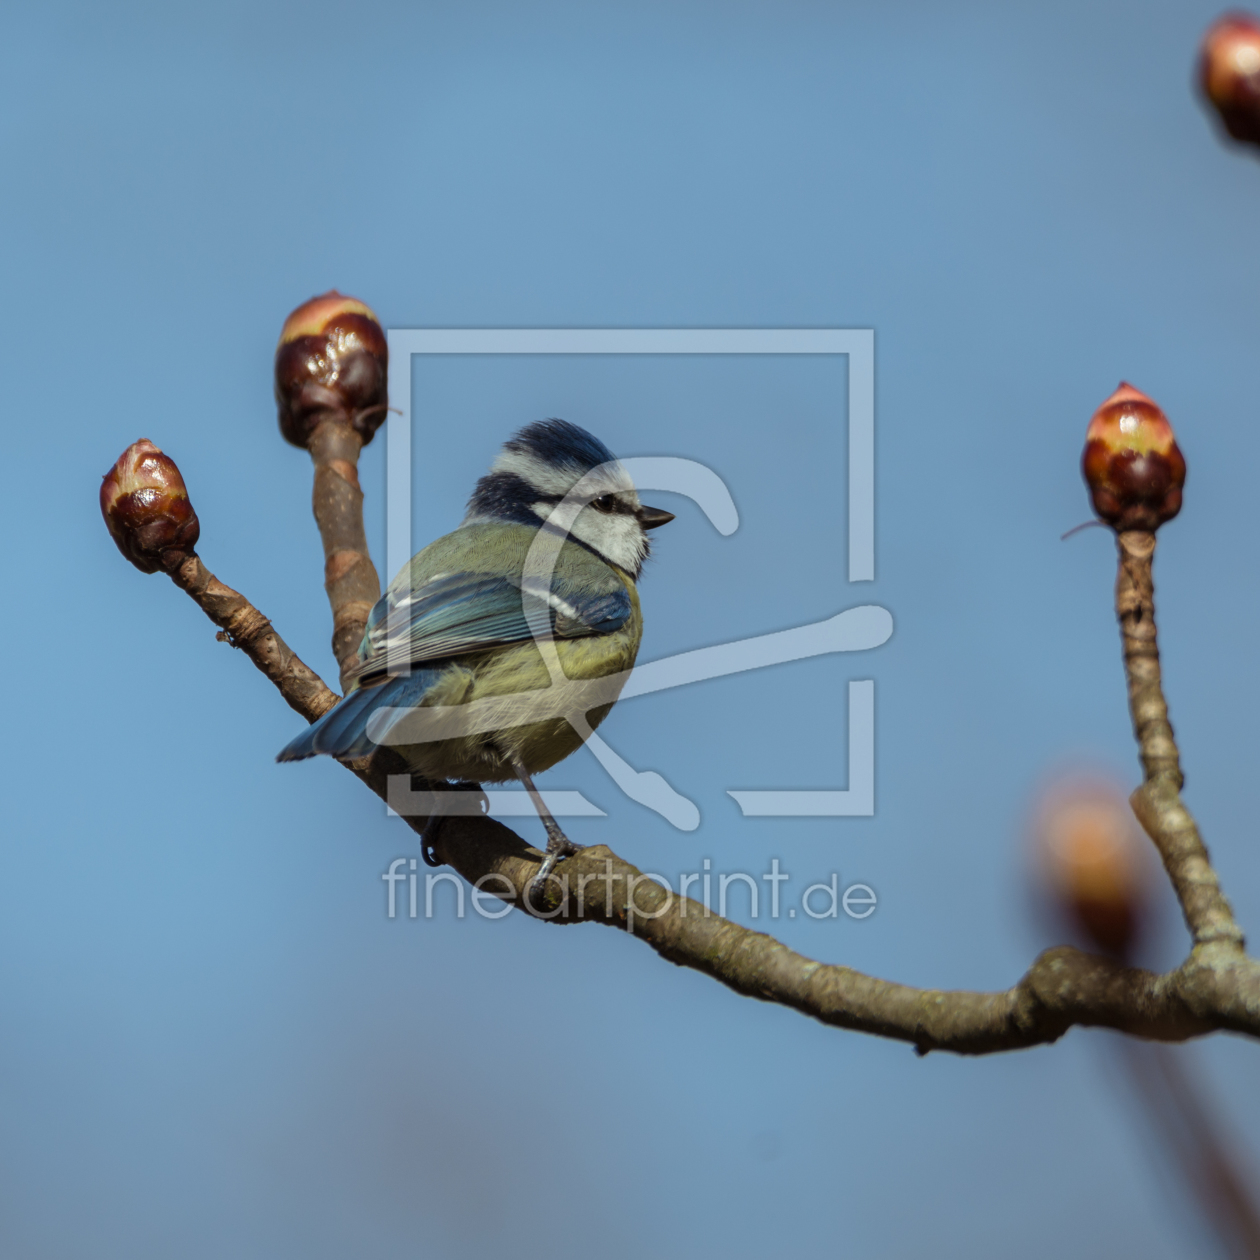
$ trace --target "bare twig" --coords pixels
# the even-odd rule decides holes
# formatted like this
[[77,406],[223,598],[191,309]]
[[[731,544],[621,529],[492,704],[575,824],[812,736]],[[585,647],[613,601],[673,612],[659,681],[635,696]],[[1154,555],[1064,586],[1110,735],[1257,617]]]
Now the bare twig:
[[195,553],[171,573],[172,580],[194,599],[211,620],[221,628],[219,638],[242,650],[250,659],[276,686],[287,704],[312,723],[338,703],[340,697],[326,686],[320,677],[300,660],[273,628],[269,620],[242,595],[222,583],[207,569]]
[[1119,559],[1115,606],[1120,624],[1131,714],[1146,781],[1130,798],[1136,815],[1158,848],[1197,947],[1221,942],[1228,954],[1242,955],[1244,937],[1223,894],[1195,822],[1179,796],[1184,778],[1162,688],[1154,604],[1152,568],[1156,537],[1153,531],[1131,530],[1117,533]]
[[363,522],[363,496],[357,476],[357,464],[363,443],[360,435],[347,418],[331,411],[315,428],[308,445],[314,466],[313,511],[319,527],[325,556],[325,585],[333,617],[332,649],[341,671],[341,686],[345,689],[369,615],[381,592],[378,574],[369,556]]

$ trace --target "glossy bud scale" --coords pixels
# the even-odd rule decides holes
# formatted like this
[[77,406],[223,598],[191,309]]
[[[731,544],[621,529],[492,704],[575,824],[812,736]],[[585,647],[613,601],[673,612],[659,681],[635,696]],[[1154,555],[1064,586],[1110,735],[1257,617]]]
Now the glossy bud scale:
[[130,445],[103,479],[100,494],[101,510],[110,533],[124,556],[143,572],[172,571],[192,554],[199,537],[199,524],[177,465],[148,439],[142,439]]
[[1154,530],[1179,513],[1187,467],[1165,414],[1152,399],[1124,382],[1093,416],[1087,432],[1081,468],[1099,518],[1117,530]]
[[1199,67],[1199,80],[1202,91],[1216,111],[1229,134],[1241,142],[1260,144],[1260,25],[1247,14],[1235,13],[1222,18],[1209,29],[1202,44]]
[[317,425],[326,418],[342,417],[355,428],[366,445],[386,416],[388,352],[385,335],[372,310],[363,303],[332,290],[297,307],[284,323],[276,353],[275,388],[281,434],[291,443],[306,448]]

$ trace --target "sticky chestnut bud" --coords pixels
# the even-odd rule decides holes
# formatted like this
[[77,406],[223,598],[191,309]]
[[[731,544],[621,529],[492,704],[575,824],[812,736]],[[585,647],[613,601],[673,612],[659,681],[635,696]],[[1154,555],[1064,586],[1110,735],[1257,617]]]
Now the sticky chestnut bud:
[[342,417],[357,430],[364,445],[369,442],[386,415],[388,350],[384,333],[372,310],[361,302],[332,290],[299,306],[285,320],[275,358],[275,389],[281,433],[290,442],[305,449],[318,423],[330,417]]
[[1123,381],[1114,394],[1096,411],[1088,427],[1081,468],[1099,518],[1117,530],[1154,530],[1180,511],[1187,467],[1165,414],[1152,399]]
[[1205,35],[1200,52],[1199,79],[1202,91],[1219,116],[1229,135],[1242,142],[1260,145],[1260,23],[1244,13],[1231,13],[1217,21]]
[[100,494],[101,510],[110,533],[123,555],[142,572],[172,571],[193,553],[199,537],[199,523],[177,465],[148,439],[141,439],[126,449],[103,479]]
[[1097,948],[1121,958],[1129,954],[1149,916],[1150,863],[1145,845],[1122,793],[1107,781],[1068,780],[1051,789],[1042,801],[1037,827],[1042,870],[1057,904]]

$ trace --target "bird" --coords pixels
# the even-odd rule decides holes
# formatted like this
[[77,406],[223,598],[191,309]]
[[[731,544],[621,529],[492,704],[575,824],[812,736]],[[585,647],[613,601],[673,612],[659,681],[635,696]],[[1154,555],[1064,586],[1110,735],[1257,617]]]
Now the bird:
[[[473,491],[460,526],[415,554],[373,608],[358,652],[351,685],[342,701],[282,749],[276,760],[287,763],[325,754],[346,762],[371,755],[386,742],[404,757],[410,772],[429,781],[467,785],[519,781],[527,791],[547,833],[546,857],[531,889],[546,881],[559,861],[581,849],[562,832],[532,780],[576,750],[610,711],[637,656],[644,626],[637,586],[650,550],[648,532],[675,519],[671,512],[643,505],[627,471],[605,444],[577,424],[553,418],[527,425],[509,439]],[[560,695],[565,680],[608,680],[591,695],[601,703],[577,717],[566,717]],[[471,705],[490,718],[459,723],[461,707]],[[417,717],[432,723],[416,742],[408,742]]]

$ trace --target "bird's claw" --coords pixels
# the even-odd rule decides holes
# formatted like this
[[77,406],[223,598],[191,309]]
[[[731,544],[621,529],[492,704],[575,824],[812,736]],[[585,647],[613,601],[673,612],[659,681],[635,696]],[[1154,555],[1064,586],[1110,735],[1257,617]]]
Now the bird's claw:
[[549,830],[546,854],[538,873],[530,883],[526,893],[525,900],[528,908],[533,909],[537,899],[544,893],[546,885],[561,859],[571,856],[581,851],[583,847],[570,840],[557,828],[554,833]]

